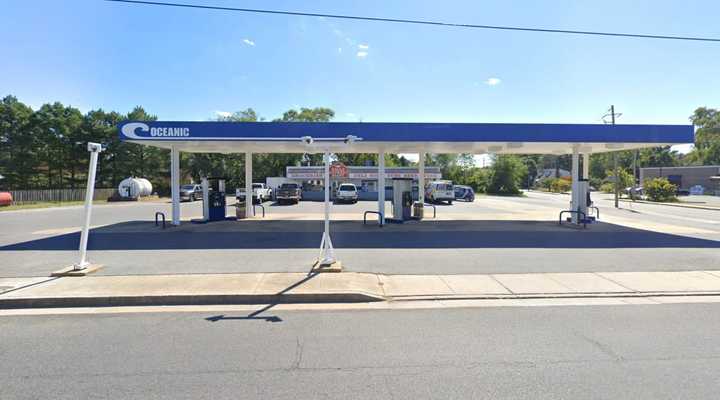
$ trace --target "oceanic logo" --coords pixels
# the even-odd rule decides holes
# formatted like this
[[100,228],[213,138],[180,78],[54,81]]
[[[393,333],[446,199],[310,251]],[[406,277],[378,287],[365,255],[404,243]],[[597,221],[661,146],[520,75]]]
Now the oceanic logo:
[[[147,139],[157,137],[161,138],[166,137],[170,138],[183,137],[190,137],[190,128],[184,127],[149,127],[148,124],[137,122],[126,123],[122,128],[122,132],[124,136],[133,139]],[[149,136],[145,135],[142,136],[137,134],[138,129],[142,132],[149,132]]]

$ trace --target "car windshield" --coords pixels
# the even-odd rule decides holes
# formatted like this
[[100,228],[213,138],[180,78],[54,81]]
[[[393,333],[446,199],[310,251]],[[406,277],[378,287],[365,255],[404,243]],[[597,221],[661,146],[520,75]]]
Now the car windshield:
[[182,184],[181,189],[187,190],[191,190],[194,189],[194,185],[183,185]]
[[252,185],[253,189],[258,189],[263,187],[263,185],[261,184],[254,184]]
[[438,184],[437,186],[437,190],[442,191],[444,191],[453,190],[452,185],[448,184]]
[[298,185],[294,183],[283,183],[280,188],[283,189],[297,189],[298,187]]
[[355,191],[356,189],[354,185],[341,185],[339,188],[340,191]]

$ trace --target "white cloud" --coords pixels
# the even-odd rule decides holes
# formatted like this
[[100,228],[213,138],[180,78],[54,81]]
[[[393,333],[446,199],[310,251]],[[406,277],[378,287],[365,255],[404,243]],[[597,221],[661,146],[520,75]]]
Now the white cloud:
[[343,49],[340,47],[338,47],[337,51],[339,52],[337,53],[342,53]]
[[362,50],[366,50],[369,49],[369,45],[365,44],[359,44],[358,47],[358,49]]
[[357,53],[357,57],[359,58],[363,58],[367,57],[368,53],[367,51],[358,51]]
[[242,40],[244,43],[250,46],[255,46],[255,42],[249,39],[246,38]]
[[501,79],[493,77],[489,78],[484,82],[484,83],[489,86],[495,86],[500,84],[501,83]]
[[226,118],[231,116],[232,114],[231,112],[223,111],[215,111],[216,116]]

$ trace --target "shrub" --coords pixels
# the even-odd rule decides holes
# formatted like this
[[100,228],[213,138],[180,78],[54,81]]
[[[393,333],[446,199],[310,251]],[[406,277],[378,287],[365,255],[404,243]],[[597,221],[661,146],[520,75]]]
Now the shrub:
[[661,202],[669,202],[676,201],[676,193],[677,187],[669,182],[666,178],[653,178],[655,179],[645,180],[643,188],[645,193],[650,201]]
[[546,191],[551,191],[552,184],[555,179],[556,178],[545,178],[539,182],[539,186],[543,189],[548,190]]
[[496,158],[491,168],[487,186],[487,193],[506,195],[518,195],[521,193],[520,188],[521,181],[527,172],[527,167],[520,160],[517,156],[511,155],[501,155]]
[[558,179],[553,179],[551,185],[550,184],[550,189],[552,192],[561,193],[567,192],[571,190],[572,185],[571,181],[567,179],[560,178]]
[[615,187],[614,183],[610,182],[605,182],[607,183],[603,183],[600,187],[599,190],[604,193],[614,193],[615,191]]

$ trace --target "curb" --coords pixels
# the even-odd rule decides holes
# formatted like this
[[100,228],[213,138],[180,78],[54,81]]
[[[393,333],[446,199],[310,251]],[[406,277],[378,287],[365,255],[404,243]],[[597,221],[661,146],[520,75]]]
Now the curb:
[[361,292],[346,292],[341,293],[286,294],[276,295],[254,295],[250,294],[228,295],[166,295],[144,296],[121,296],[113,297],[103,296],[81,297],[54,297],[32,298],[0,298],[0,309],[41,308],[103,307],[142,306],[212,305],[248,305],[273,304],[324,303],[364,303],[385,301],[385,298]]
[[684,297],[697,296],[720,296],[720,291],[689,291],[687,292],[619,292],[553,293],[466,295],[421,295],[384,297],[360,292],[299,294],[265,295],[242,294],[238,295],[173,295],[131,296],[55,297],[33,298],[0,298],[0,309],[65,308],[78,308],[147,306],[229,305],[304,304],[396,302],[469,300],[507,300],[570,299],[597,298],[605,299],[616,298]]

